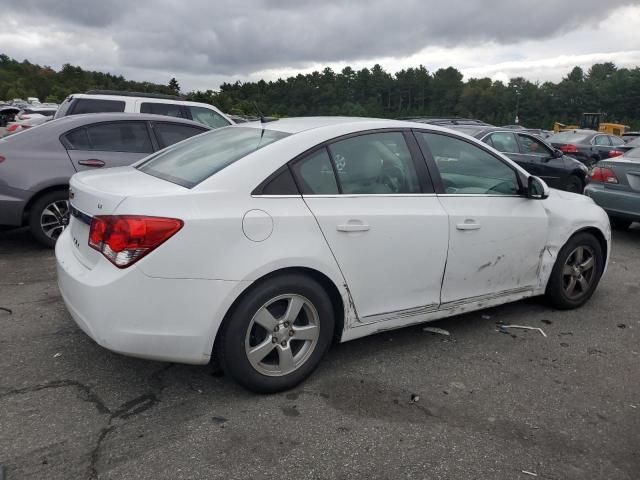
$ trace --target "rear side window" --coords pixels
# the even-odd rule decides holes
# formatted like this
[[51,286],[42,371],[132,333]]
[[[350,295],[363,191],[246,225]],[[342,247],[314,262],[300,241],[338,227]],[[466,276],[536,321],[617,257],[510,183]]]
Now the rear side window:
[[148,159],[136,167],[141,171],[156,177],[190,188],[208,178],[229,165],[258,150],[289,135],[286,133],[273,130],[247,127],[232,127],[216,130],[194,138],[190,141],[171,146]]
[[66,149],[71,150],[89,150],[92,148],[90,146],[86,128],[84,127],[72,131],[66,134],[63,138],[63,143]]
[[200,123],[207,125],[213,128],[218,128],[230,125],[230,122],[226,120],[223,116],[211,109],[195,106],[188,106],[189,111],[193,120]]
[[69,114],[84,114],[91,113],[114,112],[125,112],[125,101],[85,98],[81,98],[76,100]]
[[142,102],[140,112],[143,113],[153,114],[176,117],[180,118],[184,118],[183,110],[181,105],[177,104],[170,104],[151,102]]
[[519,153],[518,143],[513,133],[505,132],[499,132],[491,134],[485,142],[492,146],[497,150],[504,153]]
[[167,123],[154,123],[153,129],[154,129],[159,144],[161,148],[164,148],[201,133],[207,130],[204,128],[199,128],[187,125]]
[[594,138],[594,145],[603,146],[610,146],[611,144],[609,140],[609,137],[605,135],[599,135]]
[[116,122],[102,123],[91,125],[87,129],[91,150],[120,152],[143,153],[151,153],[153,150],[146,124],[143,122],[128,121],[124,122]]
[[339,193],[339,189],[336,180],[330,157],[325,147],[294,163],[293,168],[303,194],[330,195]]
[[614,146],[624,145],[625,143],[625,142],[622,138],[615,136],[609,136],[611,143]]

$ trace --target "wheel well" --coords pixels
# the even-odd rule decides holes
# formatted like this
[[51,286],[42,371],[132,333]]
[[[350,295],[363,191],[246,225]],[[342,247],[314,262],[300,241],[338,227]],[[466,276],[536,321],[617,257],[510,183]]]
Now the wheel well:
[[265,275],[254,282],[238,296],[232,304],[221,323],[215,338],[212,354],[212,358],[214,357],[222,328],[231,316],[233,312],[240,300],[250,293],[257,284],[261,283],[277,276],[294,273],[300,273],[308,276],[312,278],[320,284],[328,295],[332,303],[335,321],[334,332],[334,342],[338,341],[343,330],[344,326],[344,303],[341,295],[338,289],[332,280],[324,274],[314,269],[303,267],[290,267],[276,270]]
[[40,191],[30,198],[25,207],[23,211],[22,224],[25,225],[27,224],[31,208],[34,202],[44,195],[57,190],[67,190],[69,187],[68,183],[64,185],[56,185],[48,187]]
[[602,249],[603,254],[605,259],[607,258],[608,250],[608,246],[604,235],[598,228],[592,227],[588,227],[575,232],[572,237],[579,233],[589,233],[596,237]]

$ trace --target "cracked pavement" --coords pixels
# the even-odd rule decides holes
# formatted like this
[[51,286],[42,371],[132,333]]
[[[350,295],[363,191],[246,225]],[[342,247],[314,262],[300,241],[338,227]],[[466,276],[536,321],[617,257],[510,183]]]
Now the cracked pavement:
[[[456,317],[429,324],[450,331],[450,338],[422,331],[423,324],[334,346],[313,377],[295,389],[278,395],[260,396],[248,393],[224,377],[214,375],[209,367],[167,364],[123,357],[101,348],[79,330],[68,315],[57,290],[53,252],[40,248],[24,229],[0,232],[0,437],[0,465],[5,468],[6,479],[271,479],[348,479],[397,478],[464,479],[469,478],[514,479],[534,478],[522,471],[534,472],[541,479],[637,479],[640,471],[640,224],[626,232],[615,232],[611,267],[591,302],[576,312],[553,311],[535,299]],[[496,322],[542,327],[548,338],[535,331],[498,332]]]

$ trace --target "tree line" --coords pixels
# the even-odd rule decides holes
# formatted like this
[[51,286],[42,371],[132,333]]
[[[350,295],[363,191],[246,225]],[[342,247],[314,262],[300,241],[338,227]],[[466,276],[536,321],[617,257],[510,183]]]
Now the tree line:
[[[617,68],[614,63],[593,64],[586,72],[581,67],[575,67],[559,82],[533,82],[521,77],[511,79],[508,84],[488,78],[472,78],[464,81],[461,72],[452,67],[429,71],[423,66],[404,69],[392,75],[379,65],[358,70],[346,66],[339,73],[329,68],[273,81],[223,83],[218,90],[194,91],[184,94],[188,99],[213,104],[230,114],[251,115],[261,114],[275,116],[343,115],[393,118],[411,116],[459,116],[476,118],[498,125],[514,123],[516,112],[521,124],[533,128],[550,128],[554,121],[576,124],[583,112],[605,112],[607,120],[622,123],[640,130],[640,68]],[[36,96],[43,100],[59,102],[69,94],[94,89],[110,89],[175,94],[181,89],[174,77],[168,85],[129,81],[120,76],[84,70],[67,64],[59,71],[0,55],[0,98],[22,98]]]

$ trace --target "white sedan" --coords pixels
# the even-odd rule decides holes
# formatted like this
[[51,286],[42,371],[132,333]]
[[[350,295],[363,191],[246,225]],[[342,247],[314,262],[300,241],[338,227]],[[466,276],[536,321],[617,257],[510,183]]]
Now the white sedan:
[[555,308],[576,308],[588,301],[605,271],[610,251],[610,228],[607,216],[589,197],[553,190],[490,147],[470,137],[438,127],[401,121],[328,117],[288,119],[223,128],[177,144],[131,166],[76,174],[70,182],[71,222],[56,244],[59,286],[68,309],[79,326],[100,345],[125,355],[203,365],[215,357],[228,375],[253,391],[272,392],[294,387],[315,369],[334,339],[343,342],[381,331],[433,320],[543,294]]

